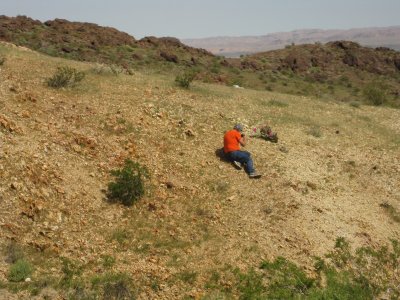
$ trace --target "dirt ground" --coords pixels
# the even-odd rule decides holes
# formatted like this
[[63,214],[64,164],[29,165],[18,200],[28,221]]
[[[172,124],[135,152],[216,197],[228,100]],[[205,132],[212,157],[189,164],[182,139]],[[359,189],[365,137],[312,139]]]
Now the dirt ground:
[[[112,271],[125,272],[143,284],[138,298],[173,299],[186,294],[196,297],[204,293],[204,283],[211,272],[229,265],[245,269],[257,265],[263,260],[283,256],[311,271],[313,257],[325,255],[334,245],[336,238],[345,237],[353,247],[387,245],[390,239],[400,239],[400,226],[381,205],[388,204],[400,212],[400,110],[382,107],[353,106],[335,102],[322,102],[316,99],[194,83],[190,90],[181,90],[163,77],[138,73],[131,76],[97,75],[89,72],[93,65],[46,57],[30,51],[2,44],[1,48],[7,59],[0,71],[0,231],[2,247],[12,241],[37,252],[36,274],[61,275],[59,257],[66,257],[87,266],[84,273],[88,276],[105,271],[100,262],[105,255],[118,258]],[[237,121],[246,125],[246,133],[260,124],[268,123],[279,136],[279,143],[273,143],[253,137],[246,148],[252,154],[257,170],[264,175],[260,180],[252,180],[216,155],[216,151],[222,147],[222,137]],[[105,201],[105,189],[112,178],[109,171],[121,167],[126,157],[138,161],[151,173],[146,196],[130,208]],[[88,72],[83,84],[72,89],[53,90],[47,87],[44,81],[61,65],[69,65]],[[181,280],[174,280],[177,275],[190,270],[197,273],[196,281],[189,284]],[[8,263],[3,258],[0,262],[0,279],[6,282]],[[147,286],[155,279],[161,287],[156,292]]]

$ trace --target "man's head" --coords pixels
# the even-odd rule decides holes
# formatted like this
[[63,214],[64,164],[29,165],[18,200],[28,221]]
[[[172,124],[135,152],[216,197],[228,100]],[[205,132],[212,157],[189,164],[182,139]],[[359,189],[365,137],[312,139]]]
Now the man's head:
[[236,131],[242,132],[243,130],[243,125],[238,123],[239,124],[235,124],[233,129],[238,130]]

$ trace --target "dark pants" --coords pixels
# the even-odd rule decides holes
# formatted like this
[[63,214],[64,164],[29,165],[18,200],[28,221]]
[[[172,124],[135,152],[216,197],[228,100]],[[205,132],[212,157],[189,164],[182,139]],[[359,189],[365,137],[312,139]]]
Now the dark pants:
[[255,170],[253,166],[253,163],[250,152],[244,151],[239,150],[237,151],[228,152],[226,155],[230,161],[237,161],[241,163],[245,167],[245,171],[250,174],[251,173],[255,172]]

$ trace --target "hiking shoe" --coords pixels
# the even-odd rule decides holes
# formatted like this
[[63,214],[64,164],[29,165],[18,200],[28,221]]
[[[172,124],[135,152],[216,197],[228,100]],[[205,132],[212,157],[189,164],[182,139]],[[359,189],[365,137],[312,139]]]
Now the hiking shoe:
[[237,161],[233,161],[232,163],[237,170],[241,170],[242,168],[242,167],[241,163]]
[[254,172],[249,174],[249,178],[254,178],[254,179],[262,177],[260,176],[262,175],[255,172]]

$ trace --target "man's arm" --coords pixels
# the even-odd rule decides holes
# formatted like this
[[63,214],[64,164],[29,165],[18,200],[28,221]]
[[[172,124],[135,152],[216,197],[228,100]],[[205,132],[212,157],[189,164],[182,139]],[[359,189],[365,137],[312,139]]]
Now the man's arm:
[[239,140],[240,145],[244,147],[246,144],[246,138],[244,134],[242,134],[240,139]]

